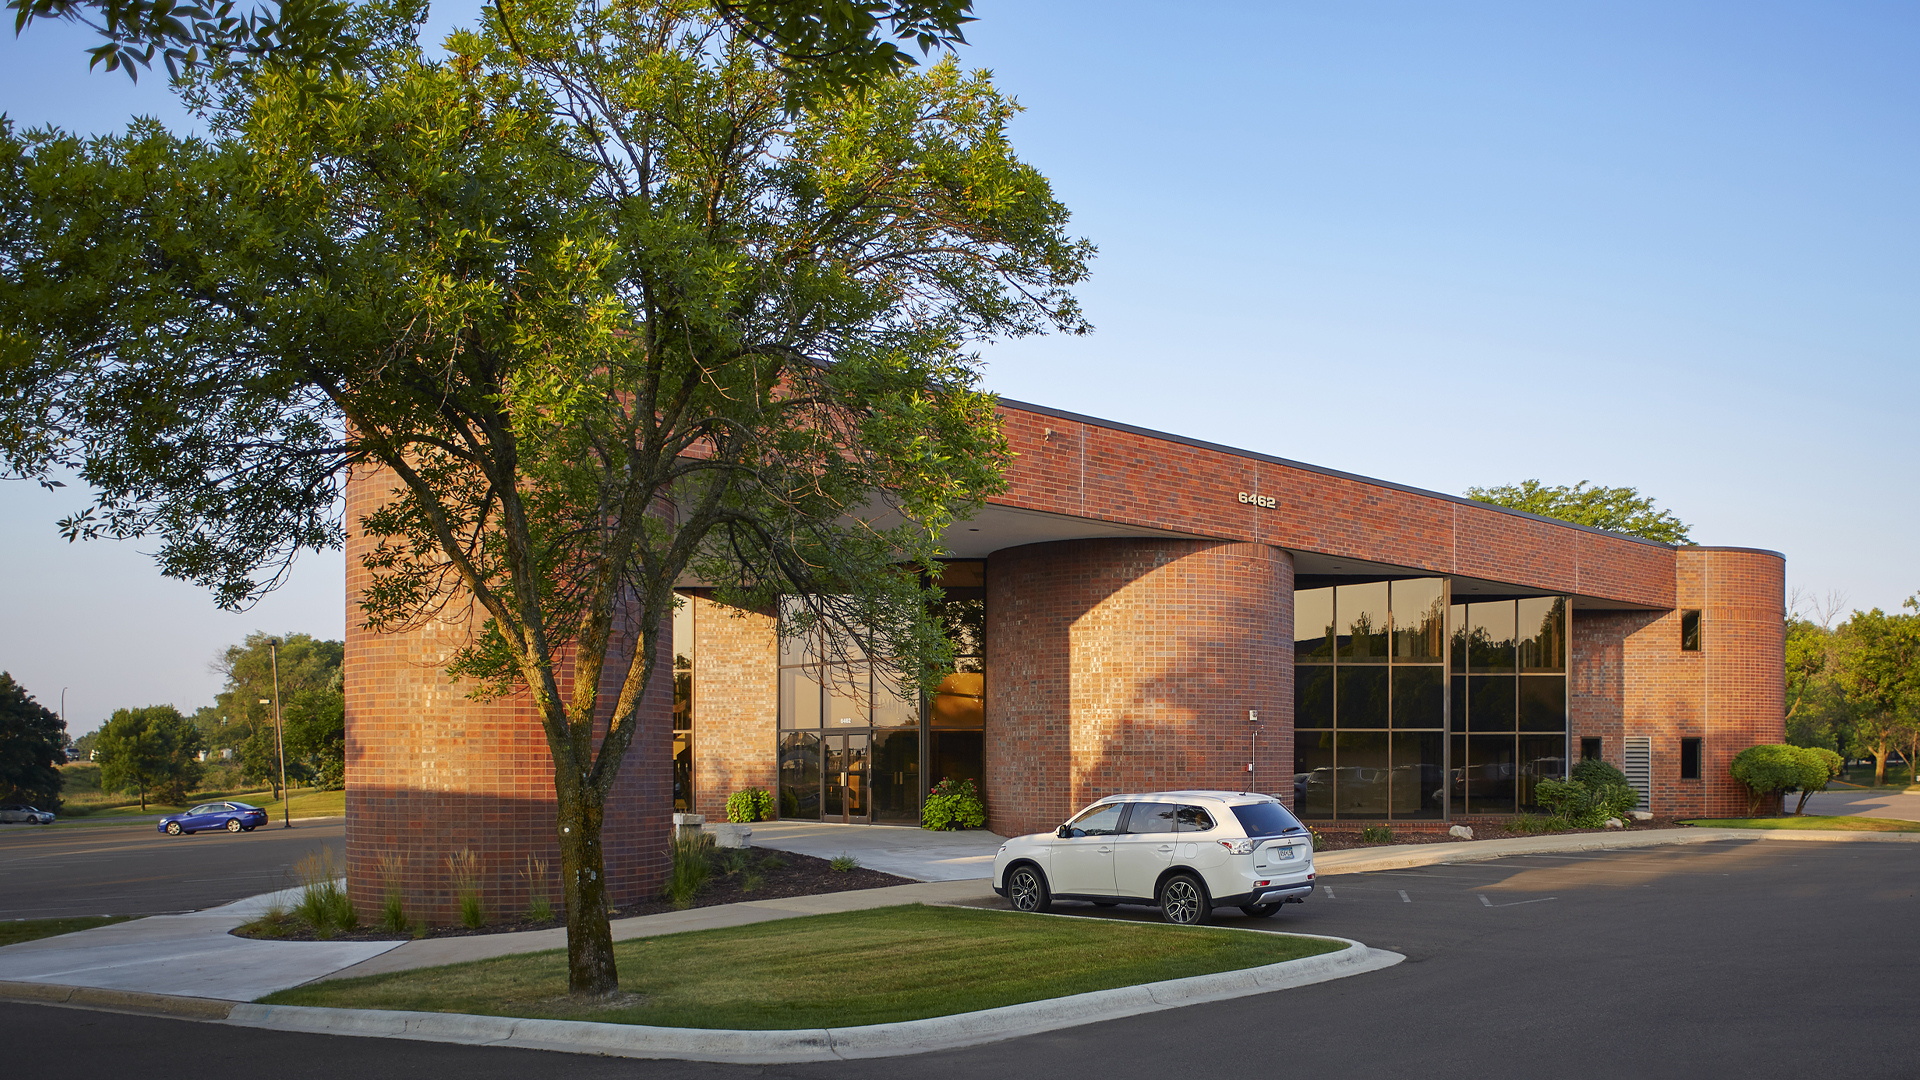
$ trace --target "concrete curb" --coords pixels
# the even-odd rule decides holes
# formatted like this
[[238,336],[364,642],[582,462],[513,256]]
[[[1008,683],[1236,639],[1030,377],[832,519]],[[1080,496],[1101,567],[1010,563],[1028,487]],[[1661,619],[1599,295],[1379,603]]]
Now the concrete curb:
[[1325,938],[1349,945],[1337,952],[1260,967],[1099,991],[945,1017],[863,1027],[766,1031],[695,1029],[451,1014],[240,1004],[224,1020],[235,1025],[307,1032],[551,1050],[625,1057],[753,1064],[778,1064],[906,1055],[976,1045],[1129,1016],[1302,986],[1381,969],[1402,962],[1404,956],[1343,938]]
[[205,1021],[224,1021],[236,1006],[236,1002],[205,998],[44,983],[0,980],[0,1000],[65,1006],[97,1010],[154,1015]]
[[1828,830],[1717,829],[1692,827],[1610,833],[1585,833],[1362,849],[1315,853],[1314,863],[1319,878],[1384,870],[1491,860],[1516,855],[1623,849],[1654,846],[1695,844],[1735,840],[1920,843],[1920,833],[1888,833]]

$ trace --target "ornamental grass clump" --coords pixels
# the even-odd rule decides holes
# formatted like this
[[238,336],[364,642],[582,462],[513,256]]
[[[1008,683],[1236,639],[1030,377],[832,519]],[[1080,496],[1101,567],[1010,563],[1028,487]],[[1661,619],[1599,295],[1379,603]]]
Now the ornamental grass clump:
[[399,855],[390,854],[381,857],[377,864],[384,891],[381,920],[381,928],[392,933],[407,932],[410,922],[406,908],[402,874],[405,863]]
[[296,873],[302,882],[301,893],[293,908],[294,916],[307,923],[322,938],[329,938],[335,930],[350,931],[358,928],[358,914],[346,892],[342,873],[334,865],[329,851],[324,849],[308,856],[296,865]]
[[705,832],[682,835],[675,835],[670,842],[671,865],[667,879],[662,888],[662,897],[679,910],[690,908],[699,889],[705,885],[712,873],[715,848],[713,837]]
[[485,913],[479,891],[479,857],[469,849],[462,849],[446,857],[449,874],[457,893],[461,924],[471,929],[478,929],[485,924]]
[[530,921],[545,922],[553,918],[553,909],[548,893],[548,861],[529,854],[520,874],[528,883],[528,905],[526,916]]

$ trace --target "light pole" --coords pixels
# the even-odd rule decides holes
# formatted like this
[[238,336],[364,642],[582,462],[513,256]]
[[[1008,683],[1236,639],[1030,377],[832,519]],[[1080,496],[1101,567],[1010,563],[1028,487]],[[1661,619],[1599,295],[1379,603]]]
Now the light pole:
[[280,642],[278,638],[268,638],[273,669],[274,691],[274,713],[279,761],[283,812],[283,828],[290,828],[290,803],[291,793],[287,786],[285,760],[284,735],[277,672],[277,647]]

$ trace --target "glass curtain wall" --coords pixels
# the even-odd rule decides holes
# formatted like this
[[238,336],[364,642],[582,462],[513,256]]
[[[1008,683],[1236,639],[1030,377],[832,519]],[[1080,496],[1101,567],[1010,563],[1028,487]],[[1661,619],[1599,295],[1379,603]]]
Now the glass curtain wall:
[[693,597],[688,594],[679,594],[672,622],[673,684],[672,741],[672,792],[674,811],[690,812],[693,805],[693,759],[692,740],[694,626]]
[[1451,636],[1451,801],[1453,814],[1504,814],[1539,810],[1534,790],[1540,778],[1564,778],[1568,765],[1567,652],[1567,600],[1558,596],[1450,605]]
[[870,663],[851,645],[848,659],[827,662],[810,642],[783,636],[779,677],[779,805],[782,818],[916,824],[930,778],[982,778],[984,674],[984,563],[971,561],[943,564],[941,582],[945,595],[940,612],[957,655],[955,667],[924,706],[917,688],[900,686],[891,670]]
[[1438,819],[1445,814],[1445,625],[1447,590],[1444,578],[1422,578],[1303,589],[1295,592],[1295,805],[1302,816],[1327,819]]

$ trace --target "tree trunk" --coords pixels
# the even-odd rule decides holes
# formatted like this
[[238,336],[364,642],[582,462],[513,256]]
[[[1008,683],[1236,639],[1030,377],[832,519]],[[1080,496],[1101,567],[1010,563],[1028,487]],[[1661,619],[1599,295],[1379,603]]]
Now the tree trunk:
[[609,922],[601,831],[604,818],[604,805],[589,785],[567,785],[559,792],[558,819],[562,877],[567,917],[569,992],[577,996],[605,996],[618,990],[618,979]]

